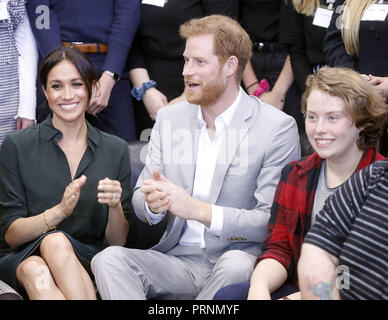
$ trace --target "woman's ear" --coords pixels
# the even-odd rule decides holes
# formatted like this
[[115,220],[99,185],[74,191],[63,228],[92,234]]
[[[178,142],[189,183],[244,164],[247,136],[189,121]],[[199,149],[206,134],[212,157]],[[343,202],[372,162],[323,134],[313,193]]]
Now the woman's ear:
[[92,87],[91,98],[98,96],[97,92],[98,93],[99,92],[98,87],[99,89],[99,82],[96,80],[94,80],[92,84]]
[[47,101],[48,99],[47,91],[45,87],[45,86],[42,85],[42,91],[44,92],[46,99]]

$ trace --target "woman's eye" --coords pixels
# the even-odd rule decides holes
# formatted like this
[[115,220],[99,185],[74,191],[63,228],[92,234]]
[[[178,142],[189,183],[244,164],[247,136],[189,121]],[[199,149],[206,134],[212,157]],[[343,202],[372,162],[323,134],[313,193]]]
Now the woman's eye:
[[80,82],[77,82],[73,83],[73,86],[76,87],[80,87],[84,85],[84,84]]

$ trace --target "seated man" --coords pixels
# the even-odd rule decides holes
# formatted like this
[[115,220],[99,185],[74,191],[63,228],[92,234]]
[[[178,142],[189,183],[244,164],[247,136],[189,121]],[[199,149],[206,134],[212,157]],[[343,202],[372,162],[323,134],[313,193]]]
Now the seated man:
[[293,118],[273,107],[245,94],[239,85],[242,73],[251,54],[252,44],[247,34],[237,22],[225,16],[215,15],[189,21],[181,26],[180,33],[187,43],[183,54],[185,61],[183,72],[187,101],[159,110],[151,137],[146,164],[136,185],[133,200],[134,209],[139,218],[150,223],[157,223],[167,214],[168,222],[166,231],[157,245],[148,250],[130,249],[116,246],[103,251],[92,260],[92,268],[100,295],[104,299],[145,299],[149,298],[168,299],[211,299],[216,291],[227,284],[247,280],[252,270],[255,257],[260,251],[260,243],[264,240],[269,216],[269,211],[282,167],[290,161],[300,157],[300,149],[296,124]]
[[341,190],[328,200],[317,219],[316,223],[305,237],[298,269],[302,299],[362,299],[375,300],[380,299],[387,300],[388,296],[387,268],[388,258],[388,162],[384,160],[375,163],[351,177]]
[[[310,156],[289,164],[283,169],[276,193],[268,226],[268,232],[250,282],[231,285],[222,289],[216,294],[215,299],[277,299],[299,291],[298,287],[297,266],[304,237],[314,222],[326,199],[332,194],[354,173],[376,161],[385,158],[374,150],[382,133],[383,122],[387,113],[387,106],[378,92],[357,73],[349,69],[324,67],[307,79],[306,88],[302,101],[302,108],[306,115],[305,124],[307,136],[316,153]],[[301,296],[297,293],[288,299],[295,299]]]

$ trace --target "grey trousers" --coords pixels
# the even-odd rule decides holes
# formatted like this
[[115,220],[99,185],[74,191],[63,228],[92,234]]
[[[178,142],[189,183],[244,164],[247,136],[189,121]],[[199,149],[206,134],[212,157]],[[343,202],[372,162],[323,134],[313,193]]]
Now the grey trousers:
[[5,283],[1,281],[0,282],[0,300],[21,300],[23,299],[15,290]]
[[167,254],[152,250],[129,249],[117,246],[111,246],[99,253],[92,259],[91,266],[95,279],[98,291],[102,299],[117,300],[141,300],[153,298],[162,299],[190,299],[211,300],[219,289],[227,285],[249,280],[257,257],[240,250],[227,251],[219,258],[215,264],[210,262],[206,256],[206,251],[198,248],[198,254],[182,255],[175,256],[171,254]]

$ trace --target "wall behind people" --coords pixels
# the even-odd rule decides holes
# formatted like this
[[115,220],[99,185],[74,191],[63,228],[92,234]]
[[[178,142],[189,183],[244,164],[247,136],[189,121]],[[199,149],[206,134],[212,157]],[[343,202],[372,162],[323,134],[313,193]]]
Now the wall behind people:
[[[88,0],[84,1],[70,0],[65,1],[59,0],[29,0],[26,5],[29,16],[32,22],[32,29],[38,45],[41,59],[54,49],[63,46],[71,46],[87,54],[92,61],[99,75],[99,88],[95,93],[88,110],[88,120],[95,126],[106,132],[114,134],[128,141],[135,140],[135,127],[132,103],[130,96],[131,89],[127,71],[125,69],[125,61],[140,20],[139,1],[135,0]],[[44,98],[40,89],[39,96],[39,103],[43,102]],[[41,118],[45,118],[44,112]]]

